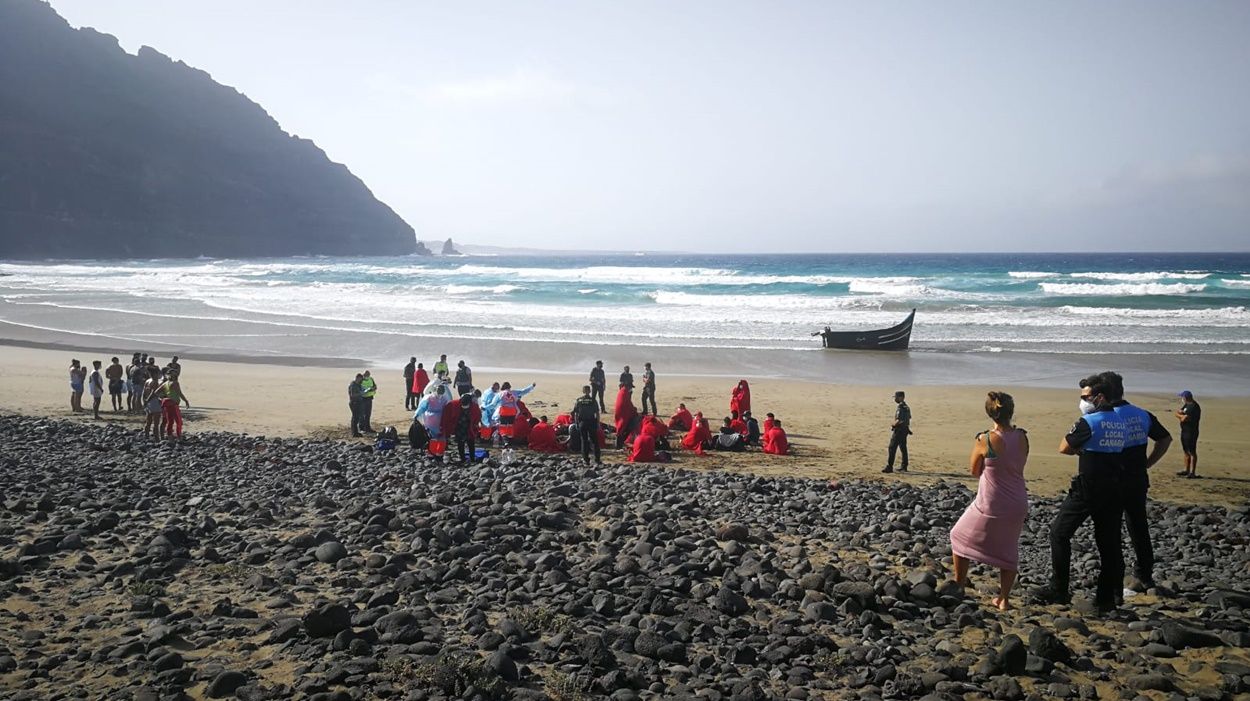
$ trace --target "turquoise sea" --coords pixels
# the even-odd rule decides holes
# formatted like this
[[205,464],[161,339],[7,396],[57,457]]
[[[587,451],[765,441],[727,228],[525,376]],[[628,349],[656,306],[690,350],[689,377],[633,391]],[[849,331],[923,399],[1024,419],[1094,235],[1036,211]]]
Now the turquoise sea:
[[[412,337],[468,342],[479,339],[623,346],[819,351],[819,341],[809,335],[818,328],[870,328],[892,325],[916,307],[914,352],[983,352],[1250,355],[1250,254],[1073,254],[811,255],[718,256],[665,254],[627,255],[418,257],[0,263],[0,320],[29,327],[106,336],[131,345],[171,340],[209,350],[387,359],[404,355]],[[343,338],[366,333],[369,341],[353,349]]]

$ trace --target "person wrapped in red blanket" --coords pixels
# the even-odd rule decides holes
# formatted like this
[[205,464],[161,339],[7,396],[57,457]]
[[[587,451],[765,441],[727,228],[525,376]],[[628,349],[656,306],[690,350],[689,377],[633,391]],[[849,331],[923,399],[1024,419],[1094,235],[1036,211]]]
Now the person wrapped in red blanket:
[[735,412],[740,416],[744,413],[751,410],[751,399],[749,383],[743,378],[732,391],[730,403],[730,410],[731,414]]
[[536,424],[529,430],[529,448],[537,452],[550,453],[563,452],[565,448],[557,442],[555,427],[549,423],[547,416],[541,416]]
[[474,459],[476,437],[479,433],[481,417],[480,409],[472,400],[471,395],[464,395],[457,401],[448,402],[442,413],[441,420],[441,428],[444,438],[449,441],[454,437],[457,447],[457,453],[463,463],[472,463]]
[[711,434],[708,421],[703,417],[702,412],[697,412],[693,418],[693,428],[683,437],[682,446],[697,453],[702,454],[706,442],[711,438]]
[[693,426],[693,416],[683,403],[680,403],[677,411],[669,419],[667,426],[670,430],[677,431],[690,431]]
[[779,455],[789,455],[789,450],[788,437],[781,424],[781,421],[774,419],[771,426],[763,435],[763,452],[768,454]]
[[619,388],[614,407],[614,416],[616,435],[616,448],[624,447],[626,441],[636,428],[638,413],[632,402],[632,389],[626,384],[622,383]]

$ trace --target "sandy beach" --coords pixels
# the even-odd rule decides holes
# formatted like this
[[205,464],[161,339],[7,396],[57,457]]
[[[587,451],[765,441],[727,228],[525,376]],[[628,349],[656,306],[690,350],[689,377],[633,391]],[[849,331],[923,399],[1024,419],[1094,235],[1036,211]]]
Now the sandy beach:
[[[852,478],[905,480],[922,484],[945,479],[976,485],[967,472],[967,457],[973,435],[989,426],[981,407],[987,389],[1006,390],[1017,398],[1017,423],[1031,432],[1032,452],[1027,471],[1031,492],[1052,496],[1065,490],[1074,468],[1074,459],[1057,454],[1056,446],[1076,417],[1076,391],[997,384],[902,385],[914,414],[910,475],[881,475],[893,407],[890,389],[877,377],[859,384],[812,383],[746,376],[752,387],[754,414],[773,413],[783,420],[797,454],[786,458],[753,453],[699,457],[680,451],[674,468],[837,479]],[[215,355],[210,361],[189,353],[183,356],[183,385],[192,405],[184,414],[189,432],[228,431],[270,436],[349,439],[347,428],[346,386],[355,367],[347,360],[266,358],[264,362],[242,362]],[[1250,448],[1250,438],[1239,423],[1250,408],[1250,396],[1197,397],[1204,407],[1199,481],[1174,476],[1182,461],[1178,443],[1154,471],[1152,497],[1157,500],[1184,503],[1240,504],[1250,493],[1250,473],[1242,457]],[[68,344],[48,348],[3,345],[4,364],[0,367],[0,411],[69,419],[67,369],[71,358],[108,361],[114,353],[75,351]],[[681,402],[715,420],[727,413],[732,376],[661,376],[657,380],[660,414],[669,415]],[[526,402],[537,415],[567,411],[585,379],[579,374],[477,369],[475,379],[479,385],[495,381],[539,385]],[[404,430],[411,417],[403,408],[401,357],[392,366],[370,366],[379,384],[373,425],[394,425]],[[1133,386],[1145,382],[1127,374],[1129,399],[1155,413],[1175,435],[1174,392],[1133,393]],[[140,418],[106,413],[103,420],[141,428]],[[606,461],[620,462],[624,455],[609,451]],[[620,368],[607,366],[610,382]]]

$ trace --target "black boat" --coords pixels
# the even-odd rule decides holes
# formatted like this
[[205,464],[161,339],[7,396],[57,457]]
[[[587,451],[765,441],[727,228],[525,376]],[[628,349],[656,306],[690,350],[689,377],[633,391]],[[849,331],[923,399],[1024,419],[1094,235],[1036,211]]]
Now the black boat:
[[886,329],[858,331],[833,331],[827,326],[824,331],[813,333],[812,336],[821,336],[824,348],[830,349],[903,351],[908,349],[915,313],[914,308],[902,323]]

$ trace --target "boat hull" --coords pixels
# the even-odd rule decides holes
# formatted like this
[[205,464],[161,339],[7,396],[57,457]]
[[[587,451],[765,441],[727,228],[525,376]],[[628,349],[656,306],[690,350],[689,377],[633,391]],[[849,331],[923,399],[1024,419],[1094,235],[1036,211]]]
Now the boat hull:
[[856,331],[833,331],[827,330],[813,335],[820,335],[825,349],[891,351],[904,351],[908,349],[915,313],[914,309],[903,322],[887,329]]

